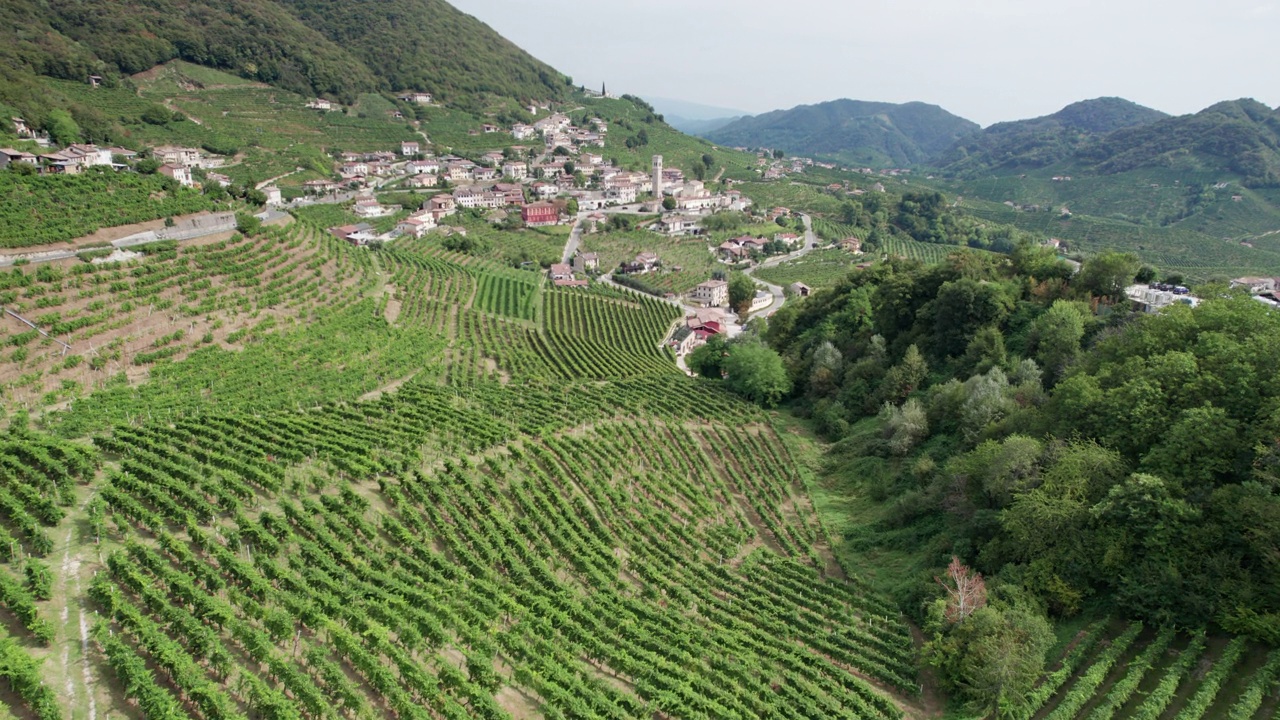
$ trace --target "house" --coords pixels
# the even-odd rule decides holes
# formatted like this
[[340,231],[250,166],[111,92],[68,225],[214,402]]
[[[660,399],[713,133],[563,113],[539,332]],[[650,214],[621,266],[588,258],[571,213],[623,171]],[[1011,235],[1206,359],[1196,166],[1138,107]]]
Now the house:
[[38,162],[37,157],[33,154],[9,148],[0,148],[0,168],[6,167],[12,162],[25,162],[35,166]]
[[649,227],[655,231],[670,236],[675,236],[687,234],[696,234],[700,229],[698,218],[676,215],[669,215],[661,219]]
[[274,186],[269,186],[262,189],[262,191],[266,197],[266,206],[277,207],[283,204],[283,199],[281,189]]
[[560,194],[561,190],[559,186],[553,183],[539,182],[535,182],[532,186],[533,193],[542,198],[552,198]]
[[599,266],[599,257],[597,253],[591,252],[588,253],[580,252],[575,256],[573,265],[575,272],[584,273],[597,270]]
[[498,167],[505,159],[505,155],[501,152],[495,151],[491,151],[481,156],[481,161],[485,164],[494,167]]
[[736,262],[749,258],[749,252],[746,248],[732,241],[726,241],[717,246],[717,251],[726,262]]
[[336,191],[339,187],[339,183],[326,179],[316,179],[307,181],[303,183],[304,192],[311,194],[323,194]]
[[306,108],[329,112],[335,109],[332,102],[323,98],[315,98],[306,104]]
[[479,208],[494,209],[502,207],[506,204],[505,195],[475,188],[471,188],[456,191],[452,194],[458,206],[467,209]]
[[496,133],[501,129],[497,126],[489,123],[482,124],[482,132],[487,133]]
[[405,186],[411,188],[424,188],[437,187],[439,179],[437,175],[431,174],[416,174],[408,177],[404,182]]
[[414,215],[407,218],[396,225],[396,231],[402,235],[407,235],[417,238],[423,237],[428,231],[436,226],[434,217],[429,213],[423,213]]
[[400,209],[398,205],[381,205],[375,198],[363,198],[356,201],[352,211],[357,217],[368,218],[385,217],[393,214]]
[[370,241],[377,238],[376,230],[372,226],[367,223],[358,223],[360,224],[330,228],[330,232],[337,238],[358,246],[364,246]]
[[526,163],[518,161],[506,162],[502,165],[502,171],[504,176],[513,179],[522,179],[528,177],[528,167]]
[[653,269],[660,264],[659,257],[654,253],[645,251],[636,255],[635,260],[635,264],[643,266],[646,272]]
[[406,92],[396,96],[400,101],[405,102],[419,104],[430,104],[433,100],[431,93],[419,92]]
[[183,166],[165,163],[157,169],[157,173],[164,175],[173,179],[185,187],[191,187],[194,183],[189,169]]
[[222,187],[229,187],[231,183],[231,179],[227,176],[219,173],[211,172],[206,173],[206,181],[209,183],[214,183]]
[[342,165],[339,170],[339,174],[346,178],[361,176],[367,176],[370,172],[369,164],[360,160],[359,162],[349,162]]
[[29,138],[33,136],[33,133],[23,118],[15,116],[10,118],[15,130],[15,132],[18,138]]
[[558,224],[560,220],[560,210],[554,203],[540,202],[526,205],[522,207],[521,216],[526,225],[532,227],[552,225]]
[[457,203],[453,196],[446,194],[440,194],[430,198],[424,206],[424,209],[429,211],[436,215],[437,218],[454,214],[456,211]]
[[637,190],[636,186],[630,183],[616,185],[606,190],[605,197],[622,204],[627,204],[634,203],[637,198]]
[[422,160],[412,160],[405,164],[406,172],[413,174],[434,174],[438,173],[440,169],[440,162],[430,158]]
[[401,155],[407,157],[419,154],[420,152],[420,144],[415,141],[402,141],[401,146]]
[[861,254],[861,240],[855,237],[849,237],[840,241],[839,245],[843,249],[854,254]]
[[536,136],[537,132],[533,126],[519,123],[513,125],[512,132],[514,139],[521,140],[531,139]]
[[504,200],[504,204],[514,206],[523,206],[525,202],[523,186],[517,183],[498,183],[493,186],[493,192],[503,195]]
[[725,310],[719,307],[693,308],[686,316],[685,320],[686,326],[692,329],[697,329],[713,323],[719,325],[723,325],[726,320],[726,314]]
[[692,299],[708,307],[719,307],[728,303],[728,283],[723,280],[708,280],[695,287],[691,294]]
[[1274,278],[1264,277],[1245,276],[1230,280],[1230,288],[1242,287],[1247,288],[1251,295],[1259,295],[1273,293],[1276,291],[1276,283]]
[[565,280],[573,280],[573,270],[568,264],[560,263],[555,263],[550,266],[548,274],[550,279],[554,281]]
[[696,348],[698,339],[693,329],[687,326],[681,326],[676,329],[666,345],[678,356],[687,354]]
[[472,179],[473,175],[474,164],[466,161],[449,163],[446,173],[446,177],[453,182],[457,182]]
[[810,287],[801,282],[796,282],[787,287],[791,295],[802,297],[808,297],[812,292]]
[[774,240],[789,246],[792,246],[800,240],[799,236],[793,233],[778,233],[774,235]]
[[182,165],[187,168],[200,164],[200,151],[192,147],[180,147],[172,145],[163,145],[151,148],[151,157],[171,165]]

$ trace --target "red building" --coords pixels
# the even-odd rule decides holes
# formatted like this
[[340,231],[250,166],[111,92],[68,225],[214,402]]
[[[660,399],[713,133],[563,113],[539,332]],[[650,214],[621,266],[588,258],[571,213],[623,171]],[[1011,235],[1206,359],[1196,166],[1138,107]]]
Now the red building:
[[554,225],[559,223],[559,210],[557,206],[551,203],[533,203],[524,206],[521,211],[522,218],[527,226],[537,226]]

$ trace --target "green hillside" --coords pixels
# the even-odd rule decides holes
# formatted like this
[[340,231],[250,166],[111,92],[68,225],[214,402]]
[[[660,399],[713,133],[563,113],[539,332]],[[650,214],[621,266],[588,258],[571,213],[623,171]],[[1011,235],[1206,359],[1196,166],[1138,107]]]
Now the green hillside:
[[399,2],[324,2],[320,0],[223,0],[197,3],[186,0],[137,0],[130,2],[89,4],[67,0],[17,0],[0,9],[5,41],[0,44],[0,65],[5,68],[0,88],[0,101],[17,106],[28,118],[40,124],[48,107],[29,91],[32,74],[84,82],[89,74],[102,75],[107,84],[177,58],[311,96],[324,95],[350,104],[362,92],[412,90],[432,92],[444,102],[471,102],[485,94],[546,101],[566,96],[566,78],[519,49],[480,22],[440,0],[403,0]]
[[957,140],[978,130],[978,125],[951,114],[939,107],[917,102],[902,104],[857,101],[843,99],[742,118],[705,135],[721,145],[776,148],[797,154],[837,158],[845,162],[878,167],[915,165],[942,151]]
[[1100,136],[1122,128],[1146,125],[1169,116],[1120,98],[1111,97],[1077,102],[1051,115],[1027,120],[998,123],[961,139],[942,153],[930,159],[929,164],[950,175],[965,177],[976,177],[994,173],[1019,172],[1054,164],[1071,158],[1074,152]]

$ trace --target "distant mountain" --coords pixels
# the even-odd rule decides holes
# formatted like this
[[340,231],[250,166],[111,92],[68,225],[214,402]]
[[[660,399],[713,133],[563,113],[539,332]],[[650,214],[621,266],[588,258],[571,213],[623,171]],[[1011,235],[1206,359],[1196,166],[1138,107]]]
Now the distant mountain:
[[740,119],[704,136],[721,145],[777,148],[791,153],[832,157],[852,163],[876,166],[897,166],[918,164],[948,148],[959,139],[978,131],[981,126],[950,113],[937,106],[918,102],[899,104],[842,99],[813,105],[807,105]]
[[666,116],[669,123],[672,116],[693,121],[704,121],[747,116],[751,114],[743,110],[715,106],[677,99],[647,96],[643,98],[652,105],[657,112]]
[[714,131],[724,127],[740,119],[741,116],[706,119],[695,119],[674,115],[664,115],[665,121],[673,127],[687,134],[704,136]]
[[970,176],[1002,171],[1019,172],[1055,164],[1071,157],[1076,151],[1108,133],[1125,128],[1145,126],[1169,117],[1164,113],[1117,97],[1106,97],[1074,103],[1051,115],[1026,120],[998,123],[958,141],[930,162],[945,172],[959,176]]
[[79,0],[10,0],[0,5],[0,101],[15,103],[14,94],[30,94],[29,77],[44,75],[79,81],[94,73],[107,79],[137,73],[176,58],[219,69],[307,95],[324,95],[350,103],[362,92],[410,89],[430,92],[446,102],[469,101],[485,94],[525,99],[557,99],[568,95],[567,79],[496,33],[485,24],[441,0],[381,0],[372,3],[341,0],[138,0],[127,2],[86,3]]

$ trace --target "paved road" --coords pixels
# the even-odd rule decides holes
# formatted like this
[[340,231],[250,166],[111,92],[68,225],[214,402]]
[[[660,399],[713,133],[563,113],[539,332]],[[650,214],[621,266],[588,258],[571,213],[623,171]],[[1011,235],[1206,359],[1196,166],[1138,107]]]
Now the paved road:
[[803,246],[798,250],[786,255],[776,256],[762,262],[757,266],[744,271],[753,281],[769,290],[774,295],[774,301],[770,306],[752,314],[756,317],[768,317],[777,312],[785,302],[785,295],[782,287],[764,281],[754,277],[753,273],[758,269],[774,267],[784,262],[801,258],[812,250],[817,241],[816,235],[813,233],[811,219],[809,215],[802,215],[805,231]]

